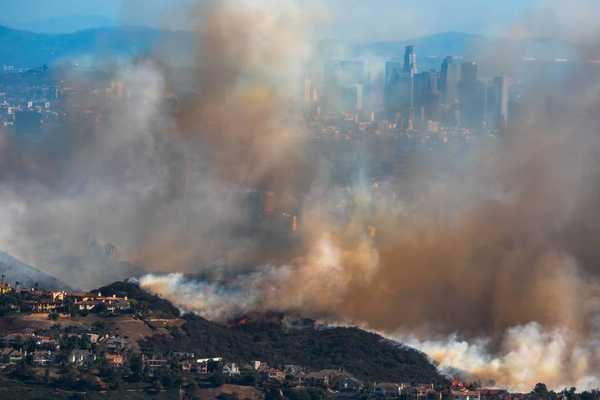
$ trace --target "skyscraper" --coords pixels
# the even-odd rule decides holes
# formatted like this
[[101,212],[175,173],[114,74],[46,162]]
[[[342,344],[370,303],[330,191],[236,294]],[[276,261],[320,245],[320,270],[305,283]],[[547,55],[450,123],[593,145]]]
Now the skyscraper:
[[477,79],[477,64],[473,62],[466,62],[461,65],[461,80],[459,84],[460,118],[463,127],[478,130],[482,128],[485,122],[486,102],[486,88],[484,84]]
[[503,76],[499,76],[494,79],[488,95],[488,112],[490,116],[492,126],[501,132],[507,128],[508,124],[509,98],[509,79]]
[[422,124],[429,120],[439,120],[439,102],[438,79],[438,74],[434,71],[425,71],[415,75],[415,105],[418,115],[422,115]]
[[404,61],[403,72],[413,75],[417,73],[417,68],[415,48],[413,45],[410,45],[405,47]]
[[474,62],[463,62],[461,66],[461,81],[464,82],[472,82],[477,80],[477,76],[478,70],[477,64]]
[[454,60],[452,56],[447,56],[444,60],[441,67],[441,72],[439,85],[439,89],[442,95],[442,100],[443,104],[449,107],[454,105],[458,99],[458,86],[461,76],[460,65]]
[[386,62],[385,91],[384,96],[385,108],[388,118],[393,119],[399,114],[407,116],[414,106],[414,76],[409,72],[405,72],[405,66],[400,62],[394,61]]

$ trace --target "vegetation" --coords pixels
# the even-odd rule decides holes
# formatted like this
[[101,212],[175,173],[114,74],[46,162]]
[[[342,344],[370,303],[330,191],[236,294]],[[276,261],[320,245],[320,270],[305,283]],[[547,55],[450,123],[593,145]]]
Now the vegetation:
[[286,364],[299,364],[315,370],[329,368],[343,369],[363,380],[405,381],[419,383],[444,382],[445,380],[422,352],[390,342],[377,335],[354,328],[316,328],[312,325],[296,328],[290,328],[283,317],[271,315],[257,318],[245,323],[228,326],[217,324],[193,315],[185,315],[185,323],[181,329],[173,329],[170,335],[154,336],[141,343],[142,348],[149,352],[164,353],[170,351],[193,351],[207,357],[226,355],[229,359],[241,362],[256,360],[265,361],[274,366],[282,366]]
[[126,281],[120,281],[104,287],[93,290],[93,292],[100,292],[105,296],[110,296],[115,295],[118,297],[128,297],[128,299],[132,300],[132,308],[134,313],[146,313],[150,311],[167,316],[178,317],[180,314],[179,310],[168,301],[163,299],[144,290],[138,285],[134,283]]

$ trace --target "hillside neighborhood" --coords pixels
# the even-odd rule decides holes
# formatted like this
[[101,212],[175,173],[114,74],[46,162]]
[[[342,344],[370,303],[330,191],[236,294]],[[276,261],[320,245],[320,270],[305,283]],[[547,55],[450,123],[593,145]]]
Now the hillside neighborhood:
[[[214,342],[227,335],[217,329],[252,330],[252,322],[245,318],[229,327],[209,326],[218,333],[187,339],[183,339],[182,332],[210,322],[190,316],[181,317],[178,310],[165,301],[144,292],[132,283],[120,282],[105,288],[89,292],[47,291],[37,287],[27,288],[9,284],[3,280],[0,284],[0,373],[2,381],[14,386],[51,388],[55,398],[85,398],[94,393],[142,393],[146,396],[158,396],[176,393],[178,398],[261,399],[390,398],[408,400],[527,400],[546,388],[540,387],[530,394],[515,394],[499,388],[482,386],[481,382],[450,381],[439,375],[430,382],[412,371],[395,375],[398,379],[378,379],[348,362],[346,369],[341,365],[327,365],[328,361],[320,361],[322,368],[285,361],[279,357],[289,349],[280,349],[281,354],[268,355],[272,361],[248,358],[254,353],[241,353],[236,343],[226,344],[222,352],[205,352],[201,349],[220,348]],[[573,400],[575,392],[553,393],[546,390],[545,396],[563,400]],[[280,334],[272,328],[273,322],[267,319],[256,323],[271,336]],[[295,322],[295,330],[306,330],[307,321]],[[193,352],[194,340],[206,343]],[[598,393],[588,393],[586,399],[598,398]],[[261,339],[253,334],[257,346]],[[365,347],[373,345],[365,341]]]

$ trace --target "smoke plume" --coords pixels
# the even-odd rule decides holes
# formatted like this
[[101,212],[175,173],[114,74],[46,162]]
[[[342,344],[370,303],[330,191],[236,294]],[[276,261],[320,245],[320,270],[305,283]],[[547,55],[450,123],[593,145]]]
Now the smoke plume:
[[[182,308],[219,321],[252,311],[287,311],[334,322],[354,324],[405,340],[426,352],[444,369],[523,391],[542,379],[553,388],[574,385],[586,388],[599,385],[600,363],[596,337],[600,328],[600,262],[598,202],[600,198],[600,144],[598,135],[599,77],[591,64],[583,64],[564,80],[531,87],[524,93],[517,125],[503,137],[467,137],[465,148],[423,149],[401,159],[391,175],[372,177],[370,169],[377,159],[393,150],[388,145],[360,145],[348,153],[327,152],[348,147],[344,134],[320,141],[303,120],[299,101],[304,72],[311,60],[311,13],[291,1],[207,1],[196,10],[196,45],[193,67],[184,72],[168,65],[162,52],[152,59],[116,67],[110,77],[116,89],[111,102],[76,94],[93,84],[77,76],[66,76],[73,91],[67,128],[59,135],[28,145],[3,134],[0,141],[0,203],[3,209],[0,242],[5,249],[76,286],[92,287],[141,273],[139,284]],[[256,194],[260,198],[261,214],[285,223],[287,234],[252,216],[246,203]],[[580,43],[583,60],[593,56],[594,46],[578,32],[572,39]],[[95,109],[102,109],[107,118],[98,118]]]

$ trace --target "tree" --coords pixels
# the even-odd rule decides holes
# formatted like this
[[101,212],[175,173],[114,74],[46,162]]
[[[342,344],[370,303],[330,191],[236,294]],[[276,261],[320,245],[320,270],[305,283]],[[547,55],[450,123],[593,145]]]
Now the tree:
[[143,364],[141,356],[137,353],[134,353],[130,356],[129,361],[129,367],[131,371],[131,376],[132,380],[136,382],[140,380],[141,380],[142,375],[143,371]]
[[54,311],[48,314],[48,319],[54,321],[58,320],[59,318],[59,313]]
[[218,387],[224,384],[225,382],[225,380],[223,374],[220,372],[216,372],[212,374],[210,378],[210,381],[213,386]]
[[541,398],[547,398],[549,393],[547,388],[545,384],[543,383],[537,383],[534,388],[533,391],[534,394]]
[[218,400],[239,400],[239,396],[235,393],[231,394],[227,393],[221,393],[215,398]]
[[284,397],[282,392],[280,388],[271,387],[267,392],[265,396],[265,400],[283,400]]

